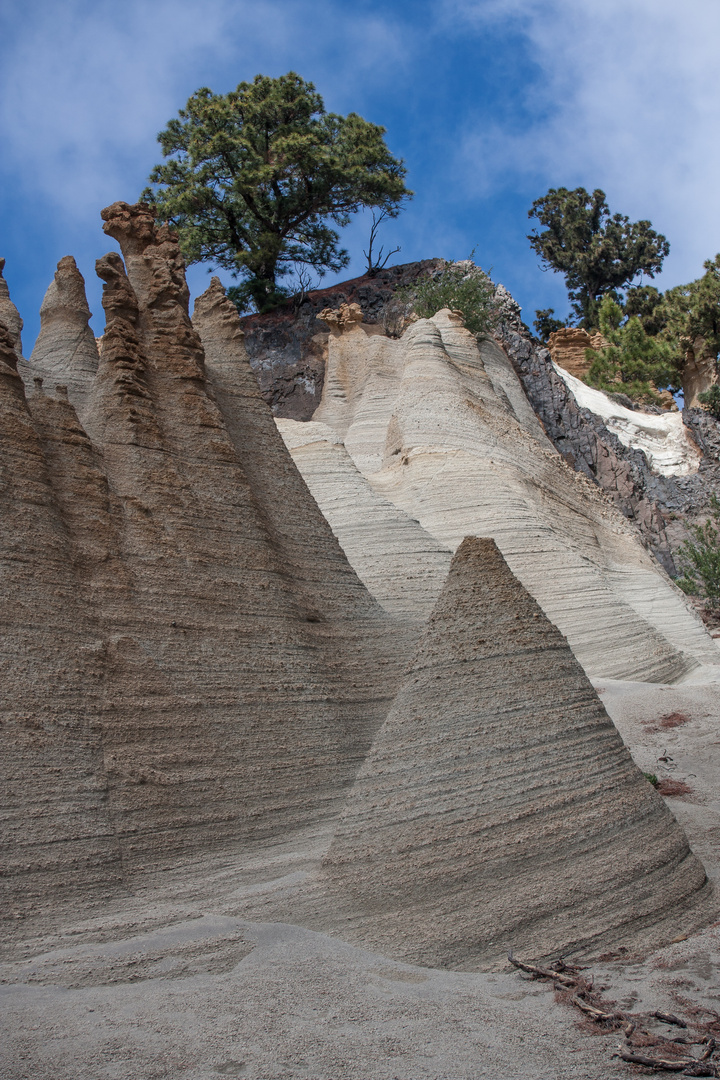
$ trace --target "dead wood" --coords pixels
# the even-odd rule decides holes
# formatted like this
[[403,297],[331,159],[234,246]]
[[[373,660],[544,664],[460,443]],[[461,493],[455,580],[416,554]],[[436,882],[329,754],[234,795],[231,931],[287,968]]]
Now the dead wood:
[[[620,1046],[618,1050],[618,1056],[623,1060],[629,1063],[642,1065],[660,1071],[666,1071],[698,1076],[717,1076],[714,1063],[693,1058],[673,1059],[654,1058],[638,1052],[632,1048]],[[704,1071],[698,1073],[697,1068],[701,1067]],[[693,1072],[685,1072],[689,1069],[693,1069]]]
[[618,1012],[607,1012],[589,1002],[578,995],[573,995],[570,1002],[597,1022],[621,1022],[625,1023],[629,1020],[625,1014]]
[[654,1011],[651,1015],[667,1024],[675,1025],[682,1028],[687,1028],[687,1023],[673,1014],[669,1014],[658,1011]]
[[556,981],[566,986],[574,988],[578,986],[579,976],[572,977],[566,975],[559,971],[544,968],[517,960],[513,956],[512,951],[508,955],[509,962],[515,967],[528,973],[537,978],[543,978]]

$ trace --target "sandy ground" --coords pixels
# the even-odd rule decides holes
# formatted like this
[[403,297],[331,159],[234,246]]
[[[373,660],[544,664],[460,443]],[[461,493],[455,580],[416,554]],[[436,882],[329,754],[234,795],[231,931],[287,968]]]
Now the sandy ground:
[[[147,880],[138,892],[53,934],[21,935],[0,966],[0,1077],[4,1080],[210,1080],[217,1077],[404,1080],[524,1077],[533,1080],[608,1080],[633,1075],[632,1068],[613,1057],[619,1035],[599,1033],[570,1007],[555,1000],[553,990],[510,969],[491,973],[456,973],[403,965],[299,926],[251,921],[247,912],[266,896],[303,888],[326,847],[328,833],[303,835],[243,861],[227,858]],[[642,770],[688,790],[667,799],[714,881],[720,875],[720,686],[698,673],[693,681],[670,687],[605,681],[597,689]],[[619,951],[593,966],[596,983],[623,1010],[671,1012],[706,1023],[720,1007],[720,925],[640,959]]]

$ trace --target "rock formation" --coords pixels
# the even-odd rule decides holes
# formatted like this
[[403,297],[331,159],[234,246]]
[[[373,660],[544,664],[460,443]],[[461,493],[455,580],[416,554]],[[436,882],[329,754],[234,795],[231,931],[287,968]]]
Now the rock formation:
[[22,357],[22,348],[21,333],[23,326],[23,321],[16,307],[10,298],[8,286],[3,274],[3,270],[6,262],[5,258],[0,258],[0,319],[10,336],[13,350],[18,358]]
[[347,939],[412,963],[463,969],[498,964],[513,947],[523,956],[592,955],[620,941],[631,950],[686,931],[707,919],[711,908],[705,873],[664,802],[638,770],[566,642],[508,568],[493,541],[466,539],[455,555],[451,571],[408,674],[350,793],[324,867],[328,902],[337,906],[331,924]]
[[[104,211],[105,231],[120,240],[125,262],[115,253],[98,260],[107,324],[98,371],[91,377],[78,276],[65,260],[45,315],[70,347],[74,324],[82,344],[56,397],[45,380],[26,398],[9,334],[3,338],[1,434],[2,442],[2,635],[6,681],[2,701],[2,787],[13,795],[2,838],[11,846],[1,909],[5,918],[41,909],[127,886],[138,873],[308,829],[334,815],[386,711],[412,637],[378,607],[354,574],[285,449],[247,368],[237,314],[214,284],[198,306],[198,324],[208,343],[208,357],[188,315],[183,265],[175,236],[155,225],[149,208],[118,203]],[[83,425],[64,387],[86,387]]]
[[99,362],[97,345],[89,323],[91,315],[86,298],[84,280],[71,256],[60,259],[53,280],[48,288],[40,310],[41,328],[30,359],[33,377],[42,377],[51,385],[67,385],[69,398],[80,416],[84,420],[88,397]]
[[685,407],[689,409],[700,405],[698,395],[713,385],[718,382],[718,369],[716,355],[708,346],[703,336],[698,336],[691,342],[686,339],[686,349],[682,372],[682,384]]
[[326,425],[316,422],[299,423],[291,420],[278,419],[276,423],[313,496],[320,507],[355,571],[371,593],[386,611],[398,617],[424,624],[431,612],[450,566],[451,551],[439,543],[423,529],[418,522],[373,489],[357,468],[337,435]]
[[599,334],[592,336],[584,329],[573,327],[564,327],[550,334],[548,345],[551,357],[555,364],[579,379],[585,375],[591,366],[591,361],[586,358],[586,349],[602,347],[602,338]]
[[577,404],[601,419],[608,430],[616,436],[625,447],[643,451],[651,470],[663,476],[686,476],[698,471],[702,454],[677,409],[651,412],[629,407],[616,401],[617,395],[609,395],[587,385],[566,371],[560,369],[559,373],[571,391]]
[[328,324],[333,331],[340,332],[347,329],[357,323],[362,323],[363,319],[363,314],[359,304],[354,303],[350,304],[343,303],[337,309],[329,308],[323,309],[317,316],[318,319]]
[[[348,808],[320,879],[300,875],[306,894],[288,887],[294,921],[314,905],[314,920],[406,956],[462,967],[494,957],[507,940],[539,953],[557,945],[592,949],[619,934],[639,945],[664,934],[667,919],[690,926],[709,914],[703,871],[652,789],[640,779],[562,636],[512,575],[490,541],[468,541],[459,552],[412,670],[388,717],[404,669],[443,583],[452,549],[471,531],[493,533],[517,575],[559,625],[588,671],[609,676],[671,681],[718,659],[715,647],[606,498],[558,457],[500,346],[475,342],[451,311],[418,322],[397,341],[360,322],[350,300],[327,339],[328,374],[316,422],[279,424],[336,534],[302,480],[251,373],[238,314],[215,278],[189,318],[188,292],[177,238],[143,205],[114,204],[103,211],[104,229],[123,249],[97,260],[107,324],[98,356],[81,277],[72,259],[62,259],[43,306],[41,334],[30,364],[17,356],[19,325],[6,292],[0,298],[14,332],[0,322],[0,649],[4,678],[0,710],[0,780],[5,796],[0,933],[28,935],[136,889],[143,875],[247,859],[265,871],[274,844],[303,853],[328,840],[351,788]],[[337,536],[381,606],[345,558]]]
[[[333,431],[373,490],[420,524],[440,546],[454,550],[466,534],[493,535],[518,578],[567,637],[578,659],[593,676],[673,682],[700,662],[718,664],[718,651],[685,601],[644,550],[637,535],[596,488],[567,466],[551,445],[503,351],[490,338],[478,345],[453,314],[443,311],[431,320],[419,320],[397,341],[367,333],[358,325],[331,339],[322,402],[314,417]],[[298,452],[300,435],[290,439],[299,464],[308,469],[308,481],[328,514],[326,498],[312,476],[332,465],[319,465],[320,445],[301,462]],[[333,491],[325,484],[327,496],[336,500],[348,474],[344,472]],[[290,421],[281,430],[290,438]],[[435,579],[437,593],[443,581]]]
[[308,421],[320,402],[327,355],[328,330],[316,318],[322,310],[336,311],[344,305],[359,305],[364,324],[375,326],[379,334],[384,331],[389,309],[394,306],[396,289],[411,286],[443,265],[443,260],[431,259],[385,268],[372,275],[366,275],[322,289],[313,290],[269,314],[244,316],[242,323],[251,367],[257,378],[263,396],[278,417]]

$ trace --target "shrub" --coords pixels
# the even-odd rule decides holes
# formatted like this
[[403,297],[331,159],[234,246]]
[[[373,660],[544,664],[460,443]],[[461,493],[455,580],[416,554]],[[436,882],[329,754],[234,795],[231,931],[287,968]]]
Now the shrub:
[[710,413],[716,420],[720,420],[720,386],[716,384],[698,394],[698,400],[704,409]]
[[708,519],[703,525],[690,526],[689,531],[693,539],[684,542],[679,548],[678,559],[683,575],[676,579],[676,584],[688,595],[704,595],[711,607],[716,608],[720,607],[720,503],[714,493],[710,496],[710,511]]
[[495,286],[487,274],[470,260],[449,264],[441,271],[433,276],[397,293],[401,302],[411,303],[416,314],[422,318],[430,318],[443,308],[459,311],[462,315],[467,329],[477,336],[485,335],[491,329],[496,317]]
[[679,381],[674,350],[669,344],[647,334],[639,317],[633,316],[623,323],[624,316],[621,308],[609,295],[602,300],[599,313],[601,333],[609,344],[598,352],[588,349],[585,354],[592,364],[584,379],[590,385],[607,392],[621,391],[632,397],[659,400],[655,388],[659,386],[677,385]]

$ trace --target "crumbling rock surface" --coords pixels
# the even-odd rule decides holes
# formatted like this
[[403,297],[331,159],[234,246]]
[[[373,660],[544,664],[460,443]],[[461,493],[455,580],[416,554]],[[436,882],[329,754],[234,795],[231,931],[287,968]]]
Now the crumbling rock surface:
[[[68,362],[67,391],[48,392],[47,380],[26,395],[9,332],[4,332],[0,373],[0,542],[0,629],[4,680],[0,711],[2,787],[9,797],[3,828],[2,920],[60,918],[67,907],[128,887],[143,872],[313,828],[334,815],[385,714],[414,634],[382,611],[359,582],[287,453],[248,368],[237,314],[214,284],[198,305],[198,328],[207,340],[207,354],[187,312],[187,290],[177,241],[167,230],[156,228],[149,208],[118,203],[104,210],[105,228],[124,248],[99,260],[107,322],[99,367],[89,381],[82,424],[72,403],[90,373]],[[63,261],[46,315],[62,334],[74,320],[81,331],[85,314],[73,265]]]
[[291,301],[285,306],[268,314],[247,316],[242,319],[247,352],[263,396],[276,416],[304,421],[309,420],[320,402],[325,372],[328,332],[318,318],[323,309],[337,311],[343,305],[357,304],[361,310],[363,322],[382,332],[384,312],[399,288],[412,285],[420,278],[429,274],[443,264],[441,260],[432,259],[382,269],[372,276],[367,274],[327,288],[308,292],[296,306]]
[[529,401],[549,437],[564,459],[575,469],[586,475],[608,493],[619,510],[636,524],[644,541],[669,573],[674,574],[675,568],[665,530],[663,517],[657,504],[656,489],[676,486],[662,478],[655,484],[644,453],[624,447],[596,415],[579,407],[567,385],[554,369],[549,351],[535,343],[519,324],[503,321],[496,330],[498,339],[505,349],[521,381]]
[[342,303],[338,309],[328,308],[323,309],[317,316],[318,319],[328,324],[332,330],[340,333],[354,325],[363,321],[363,314],[359,304],[354,303],[350,304]]
[[18,358],[22,356],[22,348],[21,333],[23,326],[23,321],[16,307],[10,298],[8,286],[3,274],[6,261],[5,258],[0,258],[0,320],[10,336],[12,347]]
[[581,378],[589,370],[591,363],[586,357],[586,349],[601,347],[602,343],[602,336],[598,334],[591,336],[585,329],[572,327],[563,327],[549,336],[548,347],[553,362],[567,371],[577,378]]
[[683,419],[702,452],[698,471],[691,475],[665,476],[652,469],[643,451],[624,445],[597,414],[579,406],[568,386],[554,368],[549,352],[532,339],[519,320],[511,316],[502,320],[495,332],[519,376],[529,401],[554,445],[569,464],[599,485],[611,498],[623,515],[636,524],[644,543],[672,577],[677,573],[673,553],[687,534],[682,521],[692,522],[706,515],[710,493],[720,491],[720,471],[717,458],[712,448],[716,422],[700,409],[684,409]]
[[325,888],[343,937],[407,962],[464,969],[500,964],[513,947],[523,956],[592,955],[620,940],[631,950],[693,929],[708,919],[713,906],[704,871],[663,800],[641,774],[564,639],[514,577],[493,541],[469,538],[458,548],[447,580],[407,676],[351,791],[324,865]]

